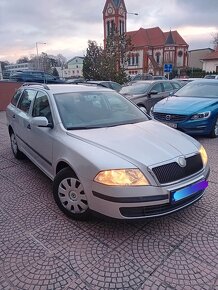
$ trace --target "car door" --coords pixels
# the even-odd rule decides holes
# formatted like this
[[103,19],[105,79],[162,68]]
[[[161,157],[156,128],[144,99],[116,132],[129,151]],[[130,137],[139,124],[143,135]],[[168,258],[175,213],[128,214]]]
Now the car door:
[[[148,91],[148,95],[146,103],[146,107],[149,113],[151,107],[153,107],[155,103],[156,103],[165,97],[165,91],[164,93],[162,82],[156,82],[151,88],[149,92]],[[152,91],[154,92],[156,93],[152,93]]]
[[28,142],[28,127],[30,119],[30,109],[37,91],[32,89],[24,89],[22,94],[18,102],[16,113],[14,119],[15,129],[15,133],[17,137],[18,144],[21,150],[22,151],[26,154],[28,154],[30,150],[30,148]]
[[16,129],[17,121],[16,123],[17,117],[16,119],[17,110],[18,112],[17,106],[19,99],[22,94],[22,89],[19,89],[12,98],[11,101],[12,102],[8,105],[6,113],[8,122],[11,126],[16,136]]
[[[48,175],[52,175],[52,165],[53,143],[54,129],[52,128],[53,122],[51,107],[49,103],[49,98],[46,93],[42,91],[38,91],[33,104],[31,116],[29,121],[28,134],[28,142],[31,148],[31,156],[34,160]],[[48,127],[39,127],[32,124],[32,120],[36,117],[42,117],[42,116],[47,118],[50,126]]]

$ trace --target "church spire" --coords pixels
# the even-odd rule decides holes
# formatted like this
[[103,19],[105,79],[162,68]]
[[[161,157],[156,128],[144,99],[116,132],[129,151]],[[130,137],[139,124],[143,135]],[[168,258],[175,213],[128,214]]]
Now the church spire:
[[104,33],[104,45],[106,44],[106,40],[107,38],[110,34],[113,29],[115,29],[121,34],[125,33],[126,31],[126,18],[127,12],[124,0],[106,0],[106,1],[103,12]]
[[172,31],[170,30],[165,42],[165,45],[174,45],[175,43],[174,39],[173,38]]

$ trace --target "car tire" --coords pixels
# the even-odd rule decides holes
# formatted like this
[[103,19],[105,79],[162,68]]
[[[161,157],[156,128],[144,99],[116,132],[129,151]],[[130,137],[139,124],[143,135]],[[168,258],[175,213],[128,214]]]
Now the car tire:
[[13,154],[16,159],[24,159],[24,157],[25,157],[23,153],[19,150],[16,137],[13,131],[11,131],[10,134],[10,138],[11,146]]
[[60,210],[70,217],[77,220],[85,220],[90,216],[90,212],[86,195],[83,186],[80,181],[71,168],[67,167],[58,172],[54,180],[53,185],[53,193],[54,199]]
[[213,128],[210,134],[210,137],[213,138],[217,138],[218,136],[218,117],[217,117],[213,126]]

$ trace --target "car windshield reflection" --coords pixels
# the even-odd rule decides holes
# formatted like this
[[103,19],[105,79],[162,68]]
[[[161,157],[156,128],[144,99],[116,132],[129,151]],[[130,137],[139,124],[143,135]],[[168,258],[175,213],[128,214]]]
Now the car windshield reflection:
[[218,98],[218,82],[214,81],[214,83],[210,82],[211,83],[203,82],[196,82],[198,81],[189,83],[176,92],[176,96],[181,97],[188,97],[207,98]]
[[116,126],[141,122],[148,120],[148,117],[140,110],[135,106],[128,101],[123,97],[115,92],[76,92],[72,93],[55,94],[55,98],[57,105],[60,117],[65,128],[69,130],[89,129],[107,127]]

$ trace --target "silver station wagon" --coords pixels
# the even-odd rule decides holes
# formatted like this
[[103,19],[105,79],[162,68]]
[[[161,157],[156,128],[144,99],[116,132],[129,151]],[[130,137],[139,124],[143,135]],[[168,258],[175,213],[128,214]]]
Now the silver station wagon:
[[92,212],[119,219],[137,219],[164,215],[186,207],[201,198],[208,183],[209,168],[207,155],[203,146],[193,138],[151,119],[135,105],[115,91],[105,88],[87,85],[59,85],[27,84],[18,89],[7,109],[8,129],[14,156],[19,159],[25,155],[53,181],[53,196],[59,208],[66,214],[75,219],[85,219]]

